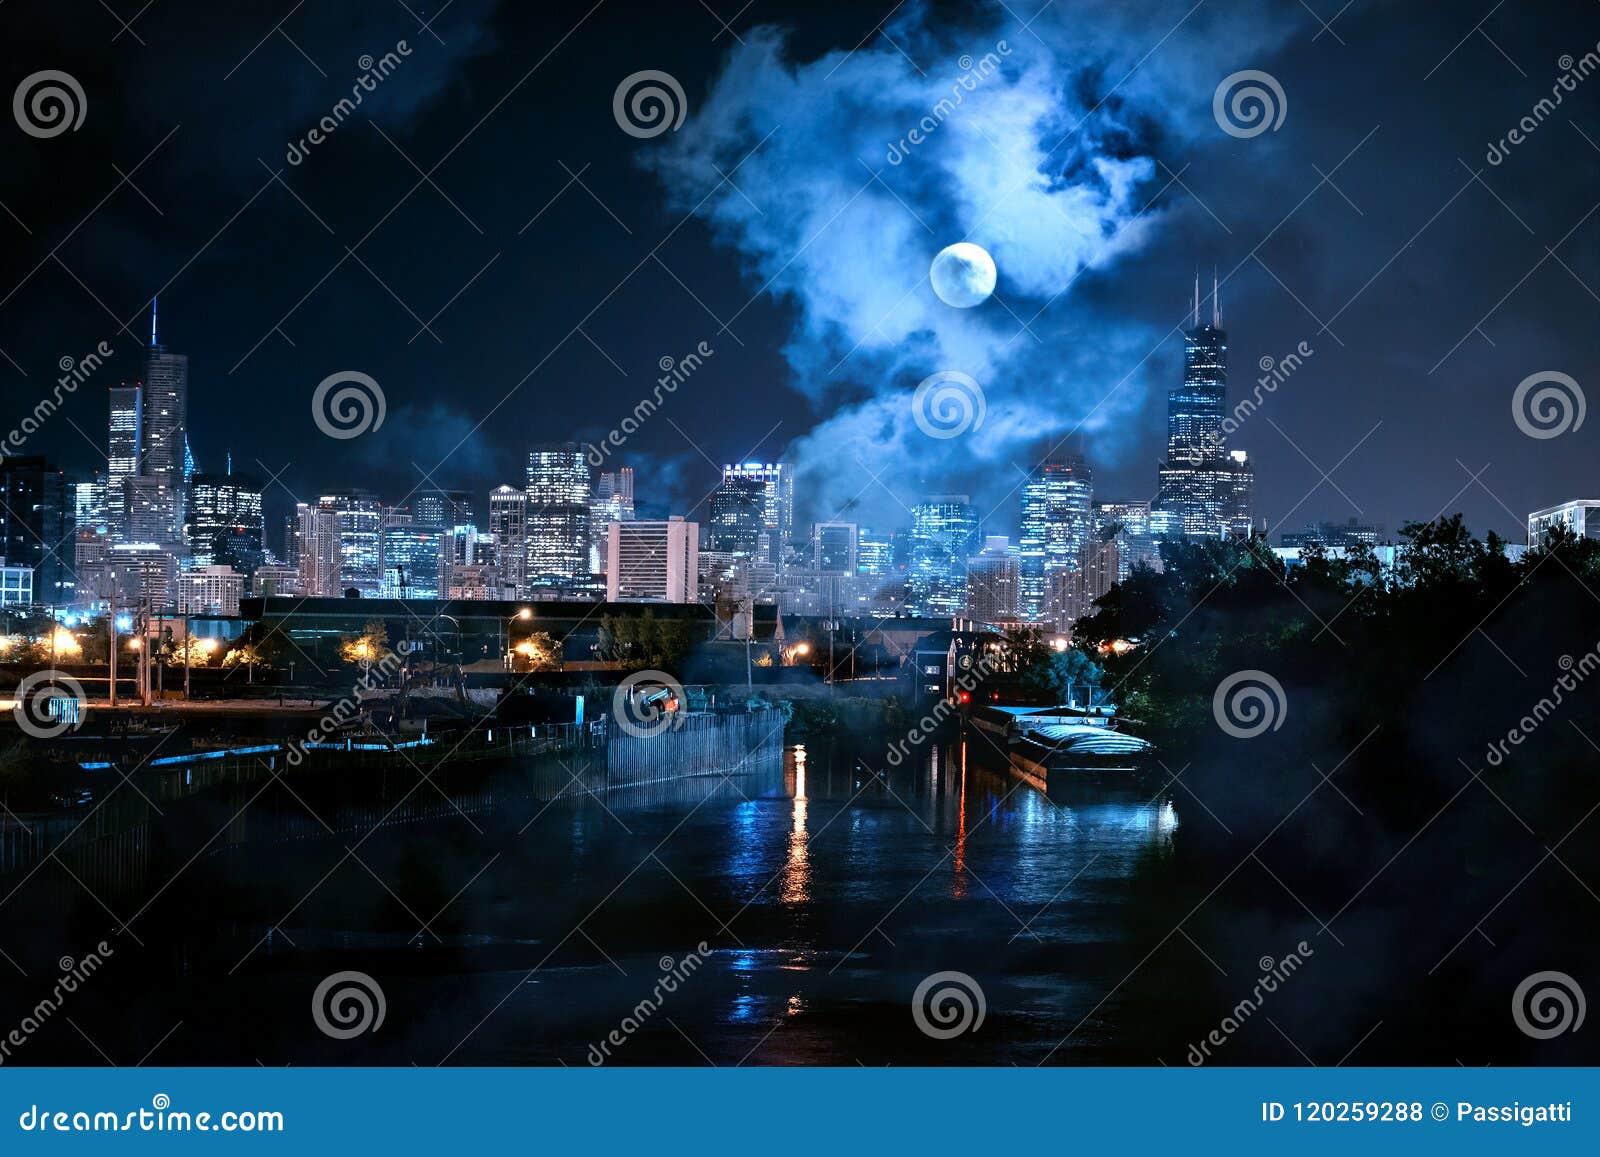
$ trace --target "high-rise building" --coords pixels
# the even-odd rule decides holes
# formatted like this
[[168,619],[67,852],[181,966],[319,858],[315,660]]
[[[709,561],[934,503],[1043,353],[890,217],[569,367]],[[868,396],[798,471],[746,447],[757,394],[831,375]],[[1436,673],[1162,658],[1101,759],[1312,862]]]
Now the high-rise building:
[[541,586],[561,586],[589,576],[588,526],[591,485],[589,468],[584,451],[577,443],[537,445],[529,452],[526,479],[526,581],[531,589]]
[[1017,619],[1019,611],[1020,583],[1020,552],[1012,548],[1005,537],[990,537],[981,552],[967,561],[968,587],[967,609],[970,616],[979,622],[991,625]]
[[608,601],[629,601],[640,600],[688,603],[697,602],[699,570],[699,525],[675,516],[665,521],[643,520],[610,523],[607,529],[609,541],[606,595]]
[[1059,608],[1052,607],[1051,591],[1059,588],[1055,573],[1076,570],[1078,551],[1093,533],[1092,472],[1081,456],[1075,455],[1041,464],[1023,485],[1019,545],[1019,614],[1030,621],[1051,620]]
[[332,511],[336,530],[337,580],[333,594],[342,595],[353,590],[362,598],[378,597],[382,583],[382,533],[384,521],[383,509],[376,496],[361,490],[345,490],[322,496],[317,504]]
[[526,592],[527,541],[526,535],[527,491],[503,484],[491,491],[489,502],[490,515],[489,530],[494,542],[494,562],[501,583],[513,592],[513,597],[522,597]]
[[191,479],[187,532],[191,563],[196,566],[226,565],[249,577],[264,559],[264,524],[262,506],[262,487],[258,481],[242,475],[210,475],[201,473]]
[[714,552],[731,555],[736,559],[753,560],[760,556],[770,559],[770,542],[767,526],[767,486],[760,478],[727,475],[726,468],[723,481],[709,499],[710,514],[706,530],[707,548]]
[[96,470],[90,480],[69,483],[69,493],[75,524],[80,530],[86,527],[107,529],[106,492],[105,477]]
[[762,495],[762,515],[767,537],[768,559],[776,571],[782,571],[788,560],[788,552],[794,529],[794,477],[792,464],[748,462],[723,466],[723,485],[734,479],[752,480],[760,484]]
[[138,476],[160,481],[144,485],[140,499],[141,515],[161,536],[153,540],[172,544],[181,541],[186,514],[187,482],[190,464],[187,431],[189,368],[187,356],[168,352],[158,341],[156,308],[153,302],[150,345],[147,352]]
[[1563,527],[1578,538],[1600,539],[1600,499],[1576,499],[1548,508],[1532,512],[1527,517],[1528,546],[1537,546],[1550,531],[1558,527]]
[[201,567],[183,572],[177,579],[176,608],[180,614],[238,616],[247,577],[226,565]]
[[1106,501],[1095,503],[1095,535],[1101,538],[1115,538],[1118,545],[1119,582],[1128,580],[1136,566],[1143,565],[1153,570],[1160,570],[1162,566],[1151,519],[1151,510],[1149,501]]
[[834,616],[850,612],[854,604],[859,545],[859,527],[853,523],[830,521],[812,524],[809,548],[805,553],[804,566],[791,568],[789,605],[813,613]]
[[340,544],[338,512],[329,504],[319,502],[315,504],[299,503],[296,508],[297,518],[295,554],[298,564],[300,585],[304,595],[312,597],[333,597],[340,594]]
[[178,591],[179,561],[172,551],[147,543],[128,543],[111,546],[104,559],[80,573],[80,582],[92,599],[105,600],[114,587],[120,605],[147,613],[175,611]]
[[74,521],[65,476],[43,458],[32,456],[0,459],[0,561],[15,566],[25,566],[33,569],[32,592],[40,603],[66,604],[72,601],[74,566]]
[[455,490],[429,490],[419,492],[412,497],[411,504],[412,514],[416,522],[424,525],[449,527],[475,523],[470,492]]
[[590,570],[597,575],[607,573],[607,554],[609,539],[607,528],[610,523],[632,521],[635,516],[634,493],[634,473],[632,467],[620,467],[617,471],[600,473],[596,479],[590,503],[589,533],[590,541]]
[[910,540],[911,553],[909,575],[913,608],[922,614],[936,616],[959,616],[965,612],[967,600],[967,561],[976,551],[979,532],[976,512],[966,495],[931,496],[913,507]]
[[1095,537],[1080,547],[1078,563],[1073,572],[1058,627],[1070,631],[1074,622],[1095,612],[1094,602],[1105,596],[1119,579],[1121,549],[1118,537],[1103,538]]
[[1159,468],[1159,492],[1152,509],[1164,515],[1154,521],[1161,530],[1191,537],[1223,537],[1249,534],[1252,526],[1253,496],[1253,470],[1244,451],[1226,449],[1227,335],[1222,328],[1218,288],[1214,279],[1210,324],[1201,325],[1199,283],[1196,277],[1192,328],[1185,333],[1184,381],[1169,394],[1167,459]]
[[436,599],[442,596],[446,579],[445,528],[414,523],[390,526],[382,531],[383,568],[380,593],[384,598]]
[[142,438],[143,402],[143,387],[141,383],[124,383],[109,389],[109,429],[104,503],[109,530],[114,541],[123,541],[126,535],[128,501],[126,487],[127,481],[139,473]]
[[[112,525],[106,507],[106,479],[97,469],[91,482],[75,482],[68,485],[74,525],[72,547],[61,547],[62,563],[71,562],[74,575],[104,558],[112,543]],[[93,593],[85,589],[74,589],[74,602]]]
[[847,576],[854,574],[857,570],[859,529],[856,524],[841,522],[822,522],[813,524],[812,532],[810,565],[820,573]]
[[864,526],[859,529],[857,544],[857,576],[878,577],[889,575],[893,568],[893,547],[892,536],[888,533],[878,532]]

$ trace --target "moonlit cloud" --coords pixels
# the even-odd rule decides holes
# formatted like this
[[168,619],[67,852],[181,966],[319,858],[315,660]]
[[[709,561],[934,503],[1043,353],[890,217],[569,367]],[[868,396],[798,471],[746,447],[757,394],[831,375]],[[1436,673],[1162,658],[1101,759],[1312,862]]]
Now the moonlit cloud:
[[[765,27],[746,34],[681,132],[648,157],[677,211],[700,216],[719,243],[739,252],[754,290],[794,309],[794,330],[785,351],[795,388],[810,397],[826,418],[792,448],[814,500],[813,515],[827,517],[858,495],[867,511],[900,521],[881,486],[861,487],[884,465],[902,502],[914,502],[923,474],[952,490],[981,474],[997,500],[1015,481],[1012,461],[1029,468],[1050,439],[1076,431],[1094,437],[1093,455],[1103,461],[1119,452],[1117,422],[1141,406],[1151,386],[1139,362],[1165,330],[1100,315],[1083,288],[1160,232],[1166,214],[1152,137],[1188,131],[1182,116],[1166,117],[1160,89],[1147,85],[1137,105],[1108,89],[1131,66],[1130,45],[1146,41],[1102,33],[1096,42],[1044,18],[1029,32],[1005,15],[987,28],[934,26],[924,11],[907,9],[866,47],[798,61],[781,31]],[[911,420],[910,401],[917,382],[941,369],[962,371],[980,382],[988,405],[984,423],[957,442],[931,441]],[[1000,273],[995,298],[973,310],[952,309],[935,297],[927,278],[929,263],[944,245],[973,240],[993,254]]]

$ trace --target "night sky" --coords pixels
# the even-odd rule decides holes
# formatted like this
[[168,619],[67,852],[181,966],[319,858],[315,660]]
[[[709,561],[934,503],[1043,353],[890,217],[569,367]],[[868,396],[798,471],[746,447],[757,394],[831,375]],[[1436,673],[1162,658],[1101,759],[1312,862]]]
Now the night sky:
[[[0,219],[0,425],[12,428],[56,379],[58,362],[108,341],[118,353],[24,448],[77,471],[104,466],[106,384],[135,375],[152,294],[160,293],[163,342],[191,358],[190,438],[201,467],[279,476],[268,498],[279,510],[334,486],[365,485],[395,502],[415,488],[518,484],[530,442],[600,439],[652,392],[660,363],[706,345],[714,351],[611,460],[635,466],[643,512],[696,514],[723,461],[794,456],[803,516],[899,526],[920,494],[970,491],[993,533],[1014,533],[1020,477],[1054,447],[1089,457],[1099,498],[1152,498],[1194,270],[1218,268],[1236,400],[1257,377],[1256,364],[1307,344],[1314,352],[1233,437],[1258,469],[1257,512],[1278,533],[1320,518],[1398,524],[1456,510],[1519,541],[1528,509],[1594,495],[1599,416],[1556,438],[1527,437],[1512,418],[1512,391],[1532,373],[1561,371],[1592,392],[1600,370],[1600,74],[1582,81],[1497,165],[1485,156],[1600,38],[1600,3],[1231,2],[860,4],[685,2],[349,3],[15,0],[0,7],[7,93],[40,69],[66,71],[83,87],[87,114],[78,130],[39,140],[6,119]],[[388,403],[383,427],[349,442],[326,439],[311,420],[312,390],[343,369],[372,375]],[[910,418],[912,391],[930,373],[970,373],[987,401],[983,424],[956,440],[929,439]],[[968,312],[941,305],[924,278],[934,253],[963,238],[989,248],[1000,270],[996,297]],[[670,73],[687,97],[682,126],[646,140],[622,131],[612,109],[618,83],[642,69]],[[1246,68],[1270,73],[1285,93],[1282,125],[1249,138],[1224,133],[1212,111],[1219,83]],[[400,40],[410,53],[329,137],[290,165],[288,151]],[[898,165],[887,154],[989,52],[1000,62]]]

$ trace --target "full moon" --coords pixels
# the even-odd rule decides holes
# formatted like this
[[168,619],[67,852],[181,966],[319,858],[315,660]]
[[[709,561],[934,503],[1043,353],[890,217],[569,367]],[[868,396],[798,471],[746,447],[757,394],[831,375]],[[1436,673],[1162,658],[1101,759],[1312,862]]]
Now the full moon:
[[967,242],[957,242],[940,251],[931,264],[930,278],[934,292],[944,302],[953,307],[966,309],[979,305],[993,293],[997,278],[996,266],[990,254],[980,246]]

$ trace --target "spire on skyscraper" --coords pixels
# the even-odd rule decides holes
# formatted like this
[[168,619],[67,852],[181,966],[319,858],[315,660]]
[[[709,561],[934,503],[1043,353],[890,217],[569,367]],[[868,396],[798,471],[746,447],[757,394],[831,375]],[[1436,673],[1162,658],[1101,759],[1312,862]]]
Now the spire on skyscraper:
[[158,306],[157,297],[152,297],[152,311],[150,345],[153,349],[158,344],[157,337],[157,312]]
[[1199,327],[1199,302],[1200,304],[1198,266],[1195,272],[1193,299],[1192,325],[1194,329]]
[[1213,313],[1212,327],[1221,329],[1220,290],[1216,269],[1214,265],[1213,276],[1213,293],[1212,297]]

